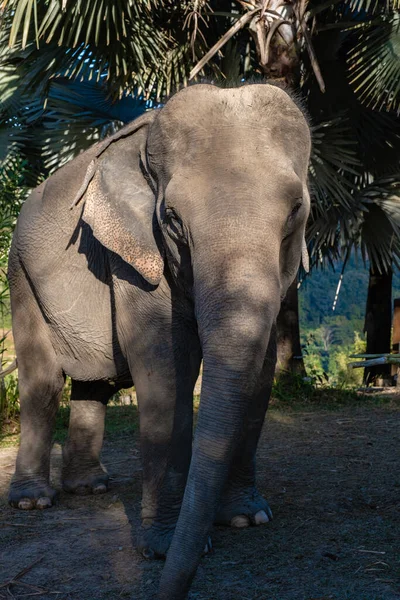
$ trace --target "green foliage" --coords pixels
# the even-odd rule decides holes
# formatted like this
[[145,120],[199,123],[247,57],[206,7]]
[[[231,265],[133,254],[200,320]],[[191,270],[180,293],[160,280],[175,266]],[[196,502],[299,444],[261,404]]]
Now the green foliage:
[[[316,384],[316,380],[310,377],[304,378],[299,375],[292,374],[292,375],[282,378],[274,382],[271,401],[272,409],[276,408],[283,409],[288,407],[292,410],[300,410],[311,409],[316,407],[326,410],[336,410],[344,406],[354,406],[361,401],[364,405],[368,398],[358,393],[353,385],[332,385],[327,382]],[[372,400],[376,402],[372,397],[367,400]]]
[[354,353],[365,352],[366,344],[364,337],[358,331],[354,331],[354,344],[340,347],[331,353],[329,357],[328,370],[332,383],[337,386],[348,387],[358,387],[362,384],[363,374],[362,369],[355,369],[349,368],[349,356]]
[[313,381],[309,378],[305,378],[297,374],[288,374],[288,376],[282,377],[274,381],[272,392],[272,398],[277,401],[284,404],[292,404],[293,401],[302,402],[313,397],[316,389]]
[[[138,428],[138,410],[136,405],[123,406],[117,405],[112,405],[107,407],[105,426],[105,436],[106,440],[115,439],[121,439],[121,437],[128,437],[137,432]],[[67,436],[69,423],[70,407],[62,405],[57,414],[54,441],[61,443],[65,442]]]
[[[156,2],[94,0],[87,2],[58,1],[42,2],[35,0],[4,0],[5,13],[3,26],[8,28],[10,45],[17,49],[31,71],[30,82],[44,84],[56,73],[64,72],[70,77],[86,77],[92,74],[98,81],[103,74],[102,64],[113,89],[122,95],[126,90],[131,91],[139,85],[145,86],[147,72],[159,71],[169,47],[167,34],[163,29],[154,26],[152,13],[156,8]],[[45,79],[41,79],[43,48],[51,60],[47,65]]]
[[[25,172],[27,165],[17,154],[8,157],[7,161],[3,163],[3,167],[0,171],[0,306],[1,324],[3,327],[11,325],[10,316],[8,281],[6,275],[8,256],[16,220],[23,202],[27,193],[27,188],[25,182],[26,173]],[[3,359],[5,338],[0,339],[0,346],[1,364],[3,364]]]
[[[300,326],[304,358],[307,374],[322,384],[328,378],[329,385],[342,386],[360,385],[362,378],[362,369],[347,370],[349,355],[365,351],[364,318],[367,296],[369,269],[352,255],[345,271],[335,310],[332,309],[341,270],[341,263],[337,267],[336,273],[332,269],[316,270],[304,281],[299,290]],[[393,277],[393,297],[400,297],[400,273],[395,271]]]
[[11,374],[0,380],[0,429],[3,424],[8,424],[19,415],[19,400],[18,379],[15,375]]
[[317,386],[313,385],[312,382],[302,380],[300,376],[292,376],[282,381],[275,382],[272,392],[270,412],[281,411],[309,411],[322,410],[337,411],[344,407],[353,408],[369,406],[371,407],[381,407],[389,405],[398,406],[398,398],[394,398],[392,394],[384,395],[364,394],[358,391],[352,386],[347,387],[345,386],[334,387],[329,385]]
[[[25,185],[25,174],[26,164],[17,154],[9,155],[0,173],[0,314],[2,331],[0,337],[0,367],[3,368],[8,361],[5,356],[8,349],[8,331],[4,328],[11,329],[11,320],[9,290],[7,276],[7,260],[12,237],[17,217],[23,201],[26,197],[27,189]],[[0,427],[16,418],[19,413],[19,405],[18,378],[13,374],[9,374],[4,379],[0,379]]]
[[70,399],[71,389],[72,382],[70,377],[66,377],[65,381],[60,402],[60,406],[63,407],[67,407],[69,404]]

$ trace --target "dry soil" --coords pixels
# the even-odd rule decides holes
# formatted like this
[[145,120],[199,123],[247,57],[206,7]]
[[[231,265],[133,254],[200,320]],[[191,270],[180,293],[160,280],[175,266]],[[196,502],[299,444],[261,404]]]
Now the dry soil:
[[[191,600],[391,600],[400,599],[400,411],[393,405],[380,408],[363,406],[331,412],[314,409],[308,412],[271,410],[269,414],[258,452],[259,487],[270,503],[275,517],[273,522],[263,527],[240,530],[215,528],[213,532],[214,552],[202,560],[190,594]],[[163,562],[146,562],[135,552],[135,533],[139,518],[141,469],[136,437],[120,436],[118,441],[105,441],[103,460],[112,477],[111,489],[106,495],[93,497],[75,497],[61,492],[58,506],[42,512],[20,512],[9,507],[6,501],[7,487],[14,468],[16,448],[0,449],[0,598],[28,598],[37,596],[45,600],[116,600],[120,598],[147,600],[154,598]],[[56,486],[60,488],[61,449],[56,444],[52,454],[52,477]]]

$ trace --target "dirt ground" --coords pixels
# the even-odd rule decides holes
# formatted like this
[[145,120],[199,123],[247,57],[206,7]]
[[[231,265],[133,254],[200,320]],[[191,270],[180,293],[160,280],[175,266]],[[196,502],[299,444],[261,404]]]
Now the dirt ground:
[[[394,404],[389,407],[353,407],[331,412],[314,409],[307,412],[270,410],[259,449],[259,487],[270,503],[276,519],[266,526],[247,530],[215,529],[213,533],[214,552],[202,560],[190,594],[191,600],[392,600],[400,598],[400,409]],[[111,600],[115,599],[148,600],[154,598],[163,562],[146,562],[135,551],[135,537],[140,507],[140,461],[136,439],[122,435],[115,441],[106,441],[102,459],[112,476],[111,491],[102,497],[75,497],[62,493],[58,506],[43,512],[19,512],[8,507],[6,500],[7,485],[13,471],[16,448],[0,449],[0,598],[29,598],[36,595],[45,600]],[[53,449],[52,476],[58,489],[61,457],[60,445]]]

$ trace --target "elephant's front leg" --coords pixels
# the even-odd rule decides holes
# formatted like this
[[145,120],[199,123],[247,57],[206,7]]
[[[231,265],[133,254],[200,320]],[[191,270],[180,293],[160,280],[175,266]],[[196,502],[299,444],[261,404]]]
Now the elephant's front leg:
[[258,491],[256,485],[256,451],[266,412],[271,392],[276,362],[276,337],[274,328],[272,333],[258,387],[248,414],[248,418],[243,436],[234,457],[227,482],[216,518],[216,523],[238,527],[247,527],[252,524],[259,525],[272,520],[272,513],[267,502]]
[[175,330],[171,338],[167,332],[172,330],[170,326],[161,328],[155,335],[157,343],[153,341],[155,332],[147,336],[147,342],[136,360],[133,373],[138,400],[140,419],[140,432],[143,475],[142,510],[142,525],[138,538],[138,547],[145,558],[153,558],[165,556],[171,542],[176,523],[178,519],[190,464],[192,444],[193,390],[200,369],[201,354],[197,337],[192,333],[192,341],[188,341],[188,335],[184,332]]

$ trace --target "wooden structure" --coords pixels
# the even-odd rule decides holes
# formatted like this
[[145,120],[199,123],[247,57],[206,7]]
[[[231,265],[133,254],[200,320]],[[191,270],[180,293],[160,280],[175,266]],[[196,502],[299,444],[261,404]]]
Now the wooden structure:
[[391,365],[395,375],[397,376],[396,385],[398,387],[400,387],[400,353],[393,353],[389,354],[358,354],[350,355],[350,358],[366,359],[365,360],[352,362],[348,364],[353,368],[363,368],[385,364]]
[[392,338],[392,353],[372,354],[358,354],[350,355],[350,358],[365,359],[361,361],[356,361],[348,364],[353,368],[365,368],[382,365],[391,365],[391,374],[396,380],[396,386],[400,388],[400,298],[395,298],[393,304]]

